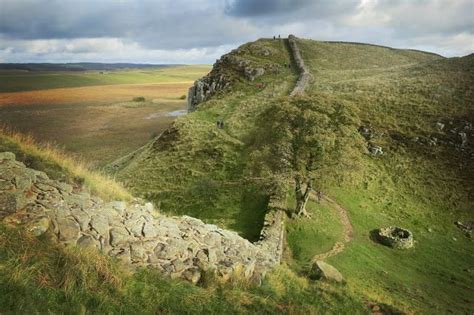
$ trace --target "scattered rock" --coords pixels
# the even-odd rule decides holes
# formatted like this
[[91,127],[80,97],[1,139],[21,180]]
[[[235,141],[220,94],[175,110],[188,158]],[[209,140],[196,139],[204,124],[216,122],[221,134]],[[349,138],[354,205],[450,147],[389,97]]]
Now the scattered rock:
[[380,156],[384,154],[384,153],[381,146],[375,145],[371,143],[370,142],[368,148],[371,155],[374,156]]
[[344,279],[341,273],[334,267],[329,264],[324,262],[325,261],[317,261],[312,264],[310,272],[310,278],[317,280],[321,279],[329,281],[332,281],[340,283],[344,282]]
[[445,126],[446,125],[440,122],[437,122],[436,125],[436,129],[441,132],[442,131],[444,130]]
[[360,126],[358,129],[359,133],[368,141],[372,139],[374,136],[374,134],[372,128],[369,126]]
[[254,81],[257,78],[265,74],[265,69],[261,68],[258,68],[246,67],[244,70],[245,77],[250,81]]
[[472,237],[472,233],[474,229],[474,221],[470,220],[472,221],[467,221],[463,223],[461,221],[457,221],[456,220],[455,225],[464,232],[467,237]]

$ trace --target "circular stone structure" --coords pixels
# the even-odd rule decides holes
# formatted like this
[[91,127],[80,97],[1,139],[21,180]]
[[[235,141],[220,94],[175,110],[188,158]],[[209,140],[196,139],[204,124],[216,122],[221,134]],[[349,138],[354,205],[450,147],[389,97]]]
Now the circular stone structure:
[[408,230],[403,228],[390,226],[391,227],[381,228],[377,231],[377,238],[379,242],[387,246],[398,249],[405,249],[413,247],[414,243],[413,236],[412,232]]

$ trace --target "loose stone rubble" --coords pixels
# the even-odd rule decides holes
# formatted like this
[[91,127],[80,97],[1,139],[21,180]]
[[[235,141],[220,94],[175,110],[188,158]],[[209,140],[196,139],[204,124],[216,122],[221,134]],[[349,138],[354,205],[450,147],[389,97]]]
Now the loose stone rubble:
[[[197,219],[186,216],[180,217],[169,217],[159,214],[154,208],[152,204],[139,201],[128,203],[120,201],[106,202],[83,191],[76,191],[70,185],[49,179],[46,174],[26,167],[23,163],[16,161],[13,153],[3,152],[0,156],[0,222],[12,225],[20,225],[36,235],[49,235],[59,242],[67,246],[92,247],[120,260],[127,266],[132,268],[143,267],[153,267],[174,278],[182,278],[194,283],[198,282],[204,270],[213,270],[222,280],[228,280],[234,273],[258,283],[271,267],[280,262],[279,247],[266,244],[269,237],[263,237],[258,245],[251,243],[234,232],[222,229],[214,225],[206,224]],[[279,238],[269,243],[280,242]],[[271,253],[270,248],[277,248]]]

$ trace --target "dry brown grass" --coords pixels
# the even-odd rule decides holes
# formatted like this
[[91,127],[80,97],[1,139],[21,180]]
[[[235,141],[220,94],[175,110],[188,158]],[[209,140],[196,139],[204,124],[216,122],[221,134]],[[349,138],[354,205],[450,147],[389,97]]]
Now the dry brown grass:
[[178,98],[187,92],[187,90],[192,83],[190,80],[185,82],[173,83],[139,84],[133,84],[111,85],[70,88],[62,88],[34,91],[4,93],[0,93],[0,106],[19,105],[43,105],[66,104],[103,103],[108,103],[129,101],[138,96],[142,96],[147,99],[166,98]]
[[30,135],[25,135],[0,127],[0,138],[4,138],[10,142],[14,143],[18,146],[20,151],[36,159],[40,159],[57,165],[62,169],[73,177],[83,179],[85,186],[94,194],[107,200],[117,199],[129,201],[134,197],[122,186],[113,180],[101,174],[91,171],[87,163],[76,158],[73,158],[62,151],[49,144],[40,144],[33,139]]

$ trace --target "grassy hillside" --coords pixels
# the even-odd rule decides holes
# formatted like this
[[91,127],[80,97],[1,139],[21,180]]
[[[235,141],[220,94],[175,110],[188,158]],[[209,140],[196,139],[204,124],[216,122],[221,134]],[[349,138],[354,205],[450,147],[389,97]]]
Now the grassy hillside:
[[[128,163],[120,163],[112,169],[117,178],[136,194],[156,202],[162,211],[174,214],[188,214],[235,230],[251,240],[257,240],[262,226],[267,199],[264,187],[265,178],[254,178],[249,169],[249,138],[254,137],[256,122],[259,116],[276,97],[288,94],[296,79],[296,74],[290,69],[283,66],[290,60],[284,41],[261,40],[238,48],[240,57],[249,59],[259,66],[275,66],[280,70],[277,74],[268,73],[252,82],[246,80],[240,73],[224,68],[224,75],[237,79],[231,90],[221,94],[201,105],[199,110],[177,119],[167,133],[140,152]],[[219,119],[224,120],[224,129],[218,129],[215,122]],[[270,57],[259,53],[265,48],[271,52]],[[258,87],[263,83],[265,88]]]
[[[303,57],[315,78],[307,94],[317,103],[337,102],[349,108],[360,127],[352,124],[345,126],[353,132],[365,125],[371,132],[371,143],[382,147],[384,154],[373,158],[365,148],[350,154],[357,157],[358,167],[346,170],[342,176],[325,176],[324,192],[348,210],[354,229],[354,238],[342,253],[328,259],[347,278],[347,287],[353,294],[409,312],[426,313],[471,313],[474,307],[471,292],[473,283],[472,266],[473,257],[472,242],[452,222],[472,219],[474,179],[472,164],[472,139],[463,144],[460,132],[465,132],[469,140],[473,136],[474,108],[473,99],[474,69],[472,56],[448,59],[428,53],[367,45],[298,40]],[[233,53],[261,65],[272,63],[282,66],[277,74],[266,74],[252,83],[241,78],[231,91],[223,93],[200,105],[197,111],[177,120],[169,132],[134,154],[114,164],[117,177],[135,193],[155,201],[164,212],[192,215],[236,230],[243,236],[253,239],[258,235],[265,208],[268,179],[260,177],[254,168],[262,161],[255,161],[255,140],[262,136],[260,127],[265,118],[260,116],[282,96],[287,95],[296,78],[295,70],[284,67],[290,60],[284,41],[262,40],[245,45]],[[288,257],[288,264],[296,271],[304,274],[312,257],[331,248],[331,244],[341,239],[341,231],[332,204],[310,205],[313,218],[290,220],[287,227],[289,248],[295,255]],[[403,251],[392,250],[372,241],[371,230],[388,225],[398,225],[411,229],[417,242],[414,249]],[[216,127],[216,119],[224,119],[224,130]],[[259,54],[263,46],[273,53],[266,56]],[[255,84],[265,82],[267,87],[261,89]],[[357,141],[365,141],[361,134]]]
[[191,81],[200,76],[210,69],[208,65],[194,65],[192,66],[180,66],[151,69],[134,69],[115,71],[39,71],[5,70],[0,70],[0,92],[13,92],[59,88],[64,88],[103,85],[126,84],[143,84],[150,83]]

